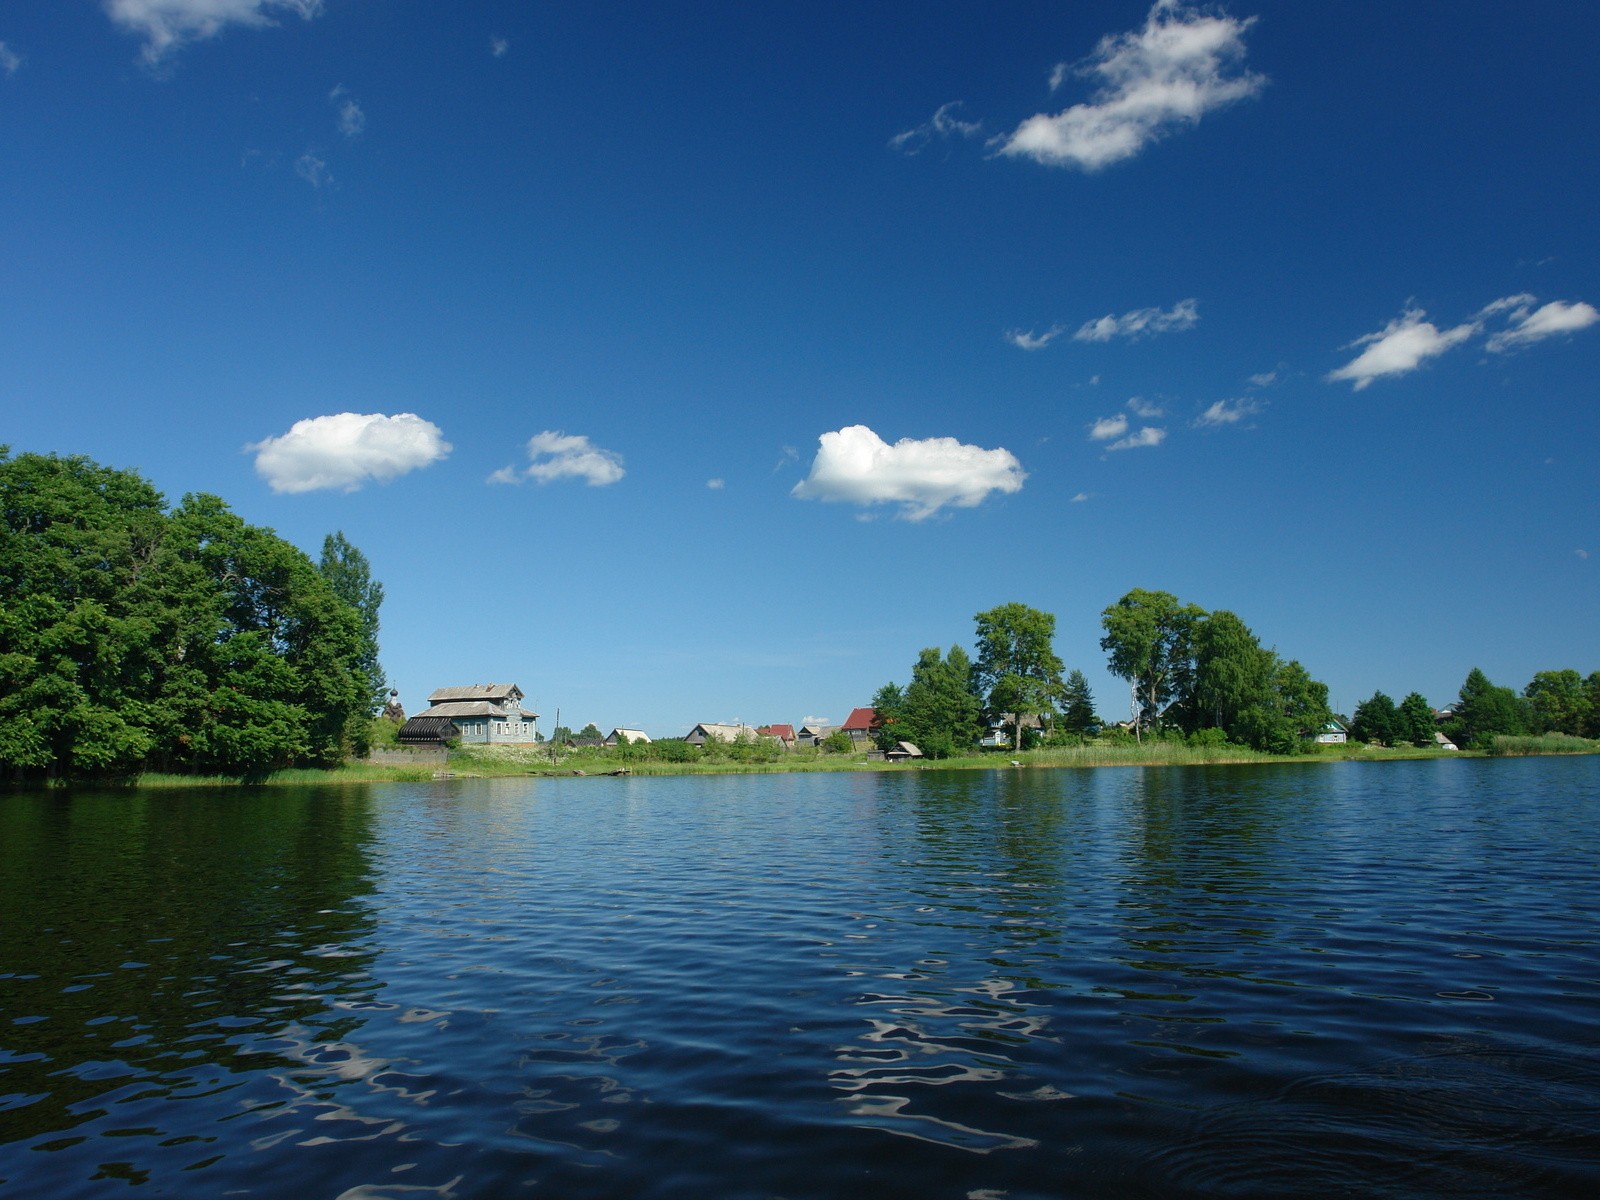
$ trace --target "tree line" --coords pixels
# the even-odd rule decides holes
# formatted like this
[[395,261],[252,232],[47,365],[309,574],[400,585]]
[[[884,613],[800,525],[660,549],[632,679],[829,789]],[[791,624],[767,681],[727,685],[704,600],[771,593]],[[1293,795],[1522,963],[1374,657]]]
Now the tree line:
[[367,728],[387,689],[378,657],[378,610],[383,595],[364,556],[339,533],[327,537],[319,564],[268,529],[249,525],[212,494],[189,494],[174,508],[138,472],[108,468],[81,456],[17,455],[0,446],[0,779],[119,778],[150,770],[246,775],[292,765],[333,765],[364,748]]
[[1496,737],[1551,734],[1600,739],[1600,670],[1585,677],[1572,668],[1537,672],[1520,694],[1508,687],[1494,685],[1481,669],[1474,667],[1468,674],[1449,713],[1437,715],[1424,697],[1413,691],[1398,703],[1381,691],[1357,705],[1351,720],[1351,736],[1366,743],[1427,745],[1435,741],[1435,732],[1442,733],[1456,746],[1488,749]]
[[[1130,735],[1179,734],[1192,739],[1235,742],[1273,753],[1294,753],[1332,718],[1326,685],[1314,679],[1301,664],[1266,647],[1237,615],[1227,610],[1208,612],[1167,592],[1133,589],[1103,611],[1101,648],[1108,654],[1110,670],[1130,685]],[[1024,748],[1037,740],[1076,741],[1102,728],[1086,678],[1080,670],[1068,671],[1054,649],[1055,615],[1012,602],[975,615],[975,660],[960,646],[922,649],[908,684],[888,683],[874,695],[881,745],[910,740],[929,757],[942,757],[974,747],[987,729],[1005,727],[1010,746]]]

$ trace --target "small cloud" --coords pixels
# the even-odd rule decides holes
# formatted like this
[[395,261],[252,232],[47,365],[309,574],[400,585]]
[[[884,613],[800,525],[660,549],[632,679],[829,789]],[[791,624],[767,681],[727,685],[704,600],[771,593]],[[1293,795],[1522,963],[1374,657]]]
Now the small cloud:
[[505,37],[496,35],[491,37],[489,45],[491,56],[498,59],[504,57],[508,51],[510,43]]
[[1578,548],[1574,552],[1577,557],[1586,561],[1590,556],[1590,552],[1586,549]]
[[1098,386],[1102,380],[1100,374],[1092,375],[1088,381],[1090,386]]
[[330,92],[329,99],[338,106],[337,126],[340,133],[348,139],[357,138],[364,130],[366,122],[365,112],[342,84],[337,86]]
[[275,25],[274,16],[281,14],[297,15],[308,21],[320,15],[324,0],[104,0],[104,8],[113,23],[146,39],[141,54],[147,65],[153,66],[188,43],[209,39],[231,25],[260,28]]
[[1137,416],[1144,419],[1156,419],[1166,414],[1163,407],[1153,402],[1147,401],[1140,397],[1131,397],[1125,406]]
[[545,431],[533,436],[526,446],[531,465],[520,470],[509,465],[493,473],[487,481],[493,483],[516,483],[529,479],[545,484],[565,479],[581,479],[592,487],[611,485],[625,476],[621,457],[614,452],[594,446],[586,436]]
[[1380,330],[1357,339],[1344,348],[1366,347],[1358,357],[1324,377],[1330,382],[1351,380],[1355,391],[1363,390],[1376,378],[1408,373],[1424,363],[1473,337],[1482,326],[1475,320],[1442,331],[1426,319],[1424,310],[1412,307]]
[[1015,329],[1007,331],[1004,335],[1005,339],[1013,345],[1027,351],[1035,351],[1043,348],[1052,342],[1064,331],[1064,327],[1057,325],[1041,334]]
[[706,481],[706,487],[711,490],[715,490],[719,491],[725,489],[725,480],[721,478],[711,478]]
[[1279,375],[1277,370],[1250,375],[1247,381],[1253,386],[1259,388],[1266,388],[1277,382]]
[[782,469],[790,463],[799,461],[801,455],[796,447],[785,445],[781,447],[780,456],[772,469],[773,474]]
[[1132,310],[1119,317],[1110,314],[1084,323],[1073,336],[1075,341],[1104,343],[1118,337],[1134,339],[1161,333],[1186,331],[1198,322],[1197,300],[1190,298],[1178,302],[1170,310],[1164,311],[1156,307]]
[[888,147],[909,155],[915,155],[935,140],[946,140],[953,137],[969,138],[979,135],[982,129],[981,122],[964,121],[955,115],[964,102],[954,101],[942,105],[927,122],[896,135],[889,140]]
[[822,726],[834,724],[829,718],[808,715],[803,717],[800,722],[800,726]]
[[0,41],[0,71],[8,77],[15,74],[21,65],[22,61],[21,57],[8,46],[4,41]]
[[998,154],[1027,158],[1044,165],[1071,166],[1090,173],[1134,156],[1175,128],[1197,124],[1205,113],[1257,94],[1265,84],[1265,76],[1240,69],[1245,52],[1243,37],[1255,18],[1242,20],[1184,5],[1180,0],[1156,0],[1141,30],[1105,36],[1081,67],[1058,64],[1050,74],[1051,91],[1059,89],[1072,74],[1099,78],[1101,85],[1087,103],[1078,103],[1056,114],[1038,113],[998,140]]
[[1235,425],[1260,411],[1261,406],[1258,402],[1246,399],[1218,400],[1192,421],[1192,426],[1196,428],[1212,428]]
[[328,170],[327,163],[313,151],[308,150],[295,161],[295,173],[314,187],[318,189],[332,183],[332,177]]
[[902,439],[891,446],[865,425],[857,425],[822,434],[809,476],[791,490],[796,498],[870,505],[885,503],[900,505],[899,517],[920,522],[945,506],[975,507],[993,492],[1013,493],[1020,490],[1027,476],[1015,456],[1003,448],[987,449],[960,443],[955,438]]
[[275,493],[295,493],[333,489],[355,492],[367,481],[384,482],[447,457],[452,448],[438,426],[412,413],[389,415],[344,412],[297,421],[287,433],[246,446],[246,450],[256,452],[255,469]]
[[1512,298],[1526,303],[1510,306],[1512,326],[1490,337],[1486,347],[1490,352],[1503,353],[1561,334],[1575,332],[1600,322],[1600,311],[1588,303],[1552,301],[1536,309],[1531,308],[1534,298],[1530,296]]
[[1081,503],[1086,502],[1091,499],[1091,494],[1084,492],[1080,492],[1071,497],[1071,503]]
[[1129,424],[1126,415],[1120,413],[1113,416],[1099,418],[1090,427],[1089,436],[1091,440],[1104,441],[1120,437],[1127,431]]
[[1158,446],[1165,440],[1167,433],[1166,429],[1146,426],[1141,428],[1136,432],[1107,446],[1107,451],[1117,451],[1137,448]]

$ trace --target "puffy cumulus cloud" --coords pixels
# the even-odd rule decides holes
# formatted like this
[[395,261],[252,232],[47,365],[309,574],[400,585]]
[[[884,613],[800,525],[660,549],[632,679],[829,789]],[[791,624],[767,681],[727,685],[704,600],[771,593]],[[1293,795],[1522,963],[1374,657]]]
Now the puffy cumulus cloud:
[[1108,314],[1100,318],[1086,322],[1073,335],[1073,340],[1087,342],[1107,342],[1117,337],[1133,339],[1161,333],[1185,331],[1193,327],[1199,320],[1196,298],[1178,301],[1169,311],[1154,307],[1131,310],[1119,316]]
[[114,23],[144,38],[142,57],[152,67],[185,44],[213,37],[230,25],[257,27],[273,25],[275,15],[288,14],[311,20],[322,12],[323,0],[104,0],[105,11]]
[[1247,399],[1217,400],[1191,422],[1195,428],[1214,428],[1236,425],[1260,411],[1261,406],[1258,402]]
[[1015,329],[1007,331],[1004,336],[1007,341],[1020,349],[1028,351],[1037,351],[1047,346],[1064,332],[1064,327],[1058,325],[1052,327],[1041,334]]
[[1086,61],[1075,72],[1062,63],[1050,74],[1053,91],[1075,73],[1099,79],[1101,85],[1088,102],[1076,104],[1058,113],[1033,115],[1000,140],[998,153],[1091,172],[1132,157],[1174,128],[1197,123],[1205,113],[1258,94],[1266,77],[1242,69],[1245,35],[1255,18],[1239,19],[1183,4],[1180,0],[1159,0],[1150,10],[1143,29],[1104,37]]
[[979,135],[982,130],[981,122],[965,121],[956,115],[963,105],[962,101],[954,101],[942,105],[927,122],[893,136],[888,143],[890,148],[909,155],[915,155],[935,140],[946,140],[954,137],[969,138]]
[[1600,311],[1586,302],[1553,301],[1533,309],[1534,296],[1507,298],[1515,303],[1498,301],[1489,308],[1501,311],[1497,305],[1510,312],[1510,327],[1491,336],[1487,342],[1487,349],[1496,353],[1504,353],[1557,335],[1575,332],[1600,322]]
[[489,483],[512,483],[530,480],[543,484],[569,479],[581,479],[590,486],[606,486],[621,480],[625,474],[621,457],[614,452],[594,446],[586,436],[544,430],[529,439],[526,448],[531,463],[526,468],[505,467],[490,476]]
[[1442,330],[1425,319],[1426,313],[1421,308],[1410,308],[1380,330],[1357,339],[1344,348],[1366,347],[1355,359],[1325,376],[1329,382],[1351,381],[1356,392],[1362,390],[1378,378],[1409,373],[1428,361],[1463,343],[1478,333],[1481,324],[1475,320]]
[[382,483],[445,458],[452,449],[439,427],[411,412],[391,415],[342,413],[299,420],[286,433],[245,447],[256,454],[255,469],[275,493],[296,493],[332,489],[354,491],[370,480]]
[[718,477],[716,478],[711,478],[706,481],[706,487],[710,490],[720,491],[725,489],[726,484],[723,478]]
[[1091,440],[1104,441],[1119,437],[1127,431],[1129,424],[1127,416],[1123,414],[1117,414],[1110,417],[1103,417],[1096,420],[1090,427],[1089,436]]
[[899,517],[920,522],[946,506],[975,507],[992,492],[1014,493],[1020,490],[1027,476],[1016,457],[1003,448],[987,449],[960,443],[955,438],[902,439],[891,446],[865,425],[855,425],[822,434],[809,476],[791,490],[795,498],[871,505],[885,503],[900,505]]
[[1167,431],[1163,428],[1144,426],[1137,431],[1110,444],[1105,448],[1109,451],[1118,451],[1136,448],[1160,446],[1167,436]]

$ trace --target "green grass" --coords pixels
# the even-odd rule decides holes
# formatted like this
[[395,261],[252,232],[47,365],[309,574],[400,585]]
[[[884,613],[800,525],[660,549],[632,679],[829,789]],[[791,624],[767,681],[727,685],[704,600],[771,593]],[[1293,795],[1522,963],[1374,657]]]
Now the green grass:
[[1493,738],[1488,753],[1495,756],[1561,755],[1600,753],[1600,740],[1587,739],[1559,733],[1550,733],[1542,735],[1516,736],[1498,735]]

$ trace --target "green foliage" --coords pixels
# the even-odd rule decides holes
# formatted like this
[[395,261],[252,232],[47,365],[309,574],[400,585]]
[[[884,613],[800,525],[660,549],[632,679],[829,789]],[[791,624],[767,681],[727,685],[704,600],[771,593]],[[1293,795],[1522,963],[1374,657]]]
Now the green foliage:
[[848,754],[854,751],[854,745],[849,735],[842,730],[835,730],[824,738],[820,747],[826,752],[832,754]]
[[1397,740],[1406,740],[1397,708],[1392,698],[1378,690],[1373,696],[1357,705],[1352,717],[1350,733],[1352,737],[1361,742],[1393,745]]
[[1524,690],[1531,732],[1540,733],[1556,732],[1581,737],[1589,730],[1593,715],[1593,702],[1583,679],[1575,669],[1539,671]]
[[604,735],[592,722],[587,724],[574,736],[581,739],[590,739],[603,740]]
[[1055,615],[1012,602],[974,615],[978,656],[972,668],[973,691],[984,697],[984,706],[991,719],[1010,713],[1013,718],[1013,745],[1021,741],[1022,716],[1050,716],[1061,693],[1063,663],[1053,650]]
[[384,596],[383,585],[372,579],[370,565],[364,554],[346,539],[341,530],[325,537],[318,569],[334,594],[352,608],[358,616],[361,644],[360,668],[368,689],[368,714],[375,714],[381,711],[387,699],[389,684],[379,661],[379,612]]
[[1088,682],[1082,671],[1075,668],[1068,673],[1063,684],[1061,696],[1061,712],[1056,728],[1075,735],[1082,735],[1101,724],[1095,712],[1094,699]]
[[945,758],[973,747],[981,731],[981,700],[972,688],[972,665],[963,647],[952,646],[947,657],[942,655],[937,647],[923,648],[912,672],[912,677],[902,696],[895,739],[913,742],[928,758]]
[[247,525],[214,496],[193,495],[168,514],[160,494],[134,472],[113,470],[81,458],[0,454],[0,706],[0,768],[15,778],[124,776],[152,768],[248,775],[295,763],[336,764],[361,728],[366,701],[357,615],[327,585],[307,557],[268,530]]
[[1481,670],[1475,667],[1469,672],[1460,691],[1450,732],[1453,740],[1458,746],[1489,749],[1495,735],[1520,735],[1526,732],[1527,721],[1524,703],[1511,688],[1495,686]]
[[1416,746],[1426,746],[1434,744],[1434,737],[1437,727],[1431,706],[1425,698],[1415,691],[1402,698],[1397,710],[1397,719],[1394,731],[1397,738],[1407,741]]
[[1102,612],[1103,636],[1099,645],[1108,653],[1111,672],[1128,681],[1134,695],[1135,737],[1161,721],[1171,706],[1193,697],[1194,655],[1193,643],[1196,625],[1206,614],[1198,606],[1181,604],[1172,593],[1134,589]]
[[897,684],[887,683],[874,694],[871,704],[875,717],[871,733],[875,745],[882,750],[889,750],[902,738],[909,740],[906,718],[907,714],[904,692]]

